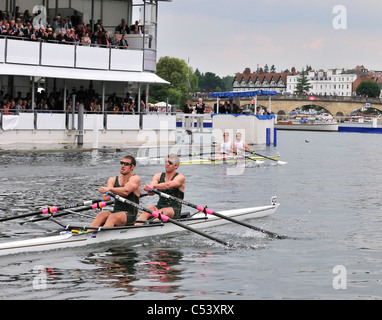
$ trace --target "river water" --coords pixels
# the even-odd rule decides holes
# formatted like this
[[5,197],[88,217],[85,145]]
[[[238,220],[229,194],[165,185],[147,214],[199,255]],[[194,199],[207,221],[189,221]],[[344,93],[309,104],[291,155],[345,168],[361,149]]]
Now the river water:
[[[226,165],[205,165],[183,166],[178,169],[187,177],[186,201],[207,206],[216,211],[242,207],[267,205],[275,194],[281,204],[273,216],[247,221],[264,229],[292,237],[284,240],[271,239],[253,230],[230,224],[212,230],[214,235],[235,244],[229,249],[200,236],[186,232],[125,243],[104,244],[96,246],[0,257],[0,299],[110,299],[157,300],[199,299],[204,300],[299,299],[382,299],[382,199],[380,195],[382,188],[382,136],[377,134],[278,131],[278,147],[258,147],[257,152],[270,155],[279,152],[286,165],[277,165],[270,160],[259,166],[253,166],[236,175],[228,174]],[[137,150],[124,150],[107,149],[90,152],[17,152],[0,154],[0,215],[10,215],[49,205],[74,203],[98,197],[98,186],[104,185],[107,178],[119,173],[119,161],[125,153],[137,154]],[[23,236],[41,235],[57,227],[53,222],[20,225],[17,219],[0,225],[1,242]],[[152,175],[162,170],[163,165],[136,166],[135,172],[141,176],[143,183],[149,183]],[[141,200],[144,205],[157,201],[157,197],[146,197]],[[64,221],[77,221],[85,218],[66,216]],[[44,282],[39,282],[41,268],[45,269]]]

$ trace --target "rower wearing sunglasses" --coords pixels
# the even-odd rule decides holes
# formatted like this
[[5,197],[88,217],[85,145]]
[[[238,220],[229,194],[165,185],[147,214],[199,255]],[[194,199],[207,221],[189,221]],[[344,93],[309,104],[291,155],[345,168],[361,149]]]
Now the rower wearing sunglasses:
[[[148,191],[149,195],[154,195],[154,193],[149,191],[156,189],[179,199],[184,199],[185,183],[185,177],[180,173],[176,172],[180,162],[179,157],[175,154],[171,154],[165,157],[165,172],[155,174],[150,184],[143,187],[144,191]],[[153,211],[156,211],[175,219],[180,218],[181,214],[181,203],[164,197],[160,197],[156,205],[152,205],[147,208]],[[152,216],[150,213],[143,211],[137,220],[149,220]],[[136,224],[140,224],[138,221]]]
[[[99,188],[99,192],[103,194],[110,192],[123,197],[135,203],[139,204],[141,184],[141,180],[139,176],[134,174],[133,171],[136,165],[136,159],[129,155],[123,158],[120,162],[120,175],[114,177],[110,177],[107,182],[107,185]],[[102,226],[107,227],[133,225],[136,220],[138,212],[137,208],[129,204],[116,200],[112,211],[106,210],[99,213],[90,225],[98,227]],[[104,195],[104,200],[109,200],[110,196]]]

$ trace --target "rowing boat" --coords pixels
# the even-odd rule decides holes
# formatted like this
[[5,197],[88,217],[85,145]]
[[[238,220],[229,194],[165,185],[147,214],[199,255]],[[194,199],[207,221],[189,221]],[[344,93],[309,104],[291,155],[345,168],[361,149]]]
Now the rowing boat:
[[[246,163],[250,162],[251,163],[263,163],[263,161],[267,158],[260,156],[223,156],[225,157],[205,158],[193,159],[181,160],[180,163],[182,165],[208,164],[221,164],[242,163],[240,162]],[[276,161],[279,160],[280,156],[278,155],[279,156],[275,156],[269,157],[269,158]]]
[[[158,221],[152,221],[142,225],[105,228],[101,227],[95,230],[86,226],[68,224],[60,230],[56,234],[44,237],[38,237],[24,240],[20,240],[0,243],[0,256],[30,252],[36,252],[84,246],[92,245],[110,241],[125,241],[148,237],[159,236],[185,230],[177,225],[170,222]],[[279,206],[276,197],[272,197],[271,205],[262,206],[220,211],[220,214],[233,219],[240,220],[264,217],[269,215],[275,212]],[[181,219],[176,220],[195,229],[209,228],[227,223],[227,220],[221,218],[214,215],[208,215],[202,212],[192,214],[183,214]]]
[[[223,157],[207,157],[209,158],[196,157],[180,158],[180,165],[185,165],[208,164],[230,164],[245,163],[249,163],[262,164],[264,160],[272,160],[277,161],[280,159],[280,155],[267,157],[261,156],[230,156],[226,155]],[[137,157],[136,159],[138,163],[143,164],[160,164],[164,162],[164,158]]]

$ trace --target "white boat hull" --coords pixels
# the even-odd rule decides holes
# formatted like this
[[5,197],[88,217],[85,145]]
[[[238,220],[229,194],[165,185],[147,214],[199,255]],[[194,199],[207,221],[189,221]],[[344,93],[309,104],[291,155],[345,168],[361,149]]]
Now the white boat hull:
[[[8,242],[0,243],[0,256],[29,252],[34,252],[76,247],[91,245],[116,240],[129,240],[146,237],[150,237],[167,234],[186,230],[170,222],[153,224],[146,226],[138,226],[127,228],[113,228],[113,230],[102,230],[102,228],[98,231],[83,233],[77,233],[69,231],[61,231],[58,235]],[[275,203],[267,206],[221,211],[219,213],[238,220],[265,217],[275,212],[280,204]],[[228,223],[232,223],[224,219],[209,215],[206,217],[204,213],[197,213],[189,220],[180,221],[195,229],[208,228]]]

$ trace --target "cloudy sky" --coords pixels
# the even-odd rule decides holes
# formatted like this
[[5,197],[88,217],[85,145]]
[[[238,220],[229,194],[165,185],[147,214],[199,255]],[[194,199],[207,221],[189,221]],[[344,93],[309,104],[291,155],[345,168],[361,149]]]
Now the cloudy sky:
[[341,2],[337,0],[270,0],[264,1],[244,0],[174,0],[170,2],[164,2],[159,4],[158,57],[167,56],[185,59],[195,71],[197,67],[202,72],[212,72],[222,77],[241,72],[248,66],[254,72],[258,65],[262,68],[266,63],[270,66],[274,64],[277,72],[294,66],[298,71],[310,64],[314,69],[343,68],[352,68],[360,64],[371,70],[382,70],[382,0],[345,0]]

